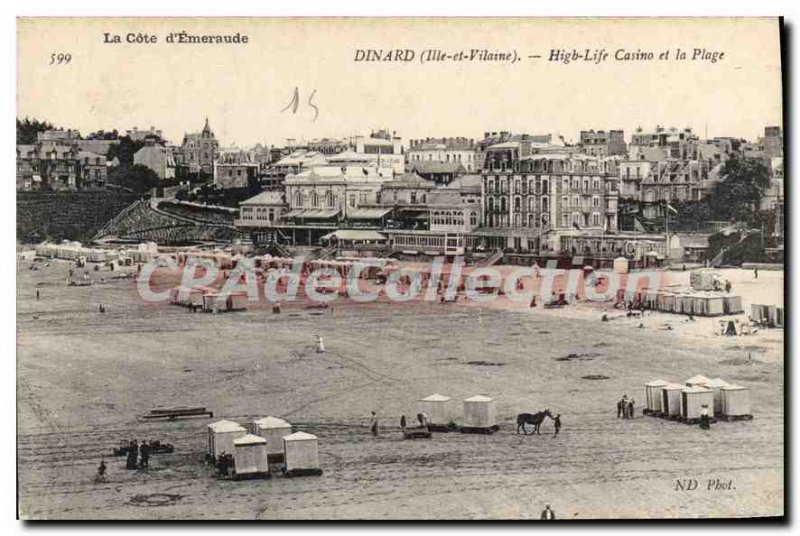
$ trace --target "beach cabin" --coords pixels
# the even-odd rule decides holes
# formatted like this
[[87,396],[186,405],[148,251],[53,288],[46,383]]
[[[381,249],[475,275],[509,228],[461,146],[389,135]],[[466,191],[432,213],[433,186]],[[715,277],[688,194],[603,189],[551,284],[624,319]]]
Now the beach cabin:
[[761,324],[769,324],[769,305],[753,304],[751,306],[751,320],[756,323]]
[[217,292],[207,292],[209,291],[203,293],[202,300],[202,308],[204,312],[219,312],[224,310],[225,305],[225,301],[224,297]]
[[724,295],[724,314],[738,314],[743,312],[741,296],[734,296]]
[[702,374],[698,374],[688,379],[684,382],[687,387],[701,386],[705,386],[710,380]]
[[729,384],[720,378],[710,379],[704,386],[708,389],[711,390],[713,395],[714,413],[716,415],[722,414],[722,399],[721,388],[726,386]]
[[661,310],[665,312],[675,312],[676,295],[672,293],[664,293],[662,296],[662,305]]
[[234,451],[234,445],[233,441],[245,435],[248,431],[243,427],[235,422],[227,420],[221,420],[207,426],[208,436],[208,445],[207,450],[210,455],[215,457],[223,453],[232,454]]
[[629,260],[624,257],[616,257],[613,262],[613,271],[618,274],[627,274],[629,271]]
[[707,406],[708,414],[710,418],[714,416],[714,400],[712,391],[704,387],[698,386],[684,388],[681,393],[681,416],[683,420],[689,422],[700,419],[703,406]]
[[678,384],[669,384],[662,387],[661,393],[662,399],[662,414],[667,417],[678,417],[681,413],[681,393],[685,386]]
[[284,451],[284,445],[283,438],[292,433],[292,428],[290,423],[282,419],[271,416],[268,416],[254,421],[254,434],[266,439],[266,447],[269,458],[276,461],[283,461]]
[[705,304],[706,312],[706,316],[718,316],[724,314],[725,308],[724,309],[725,298],[723,295],[719,295],[709,293],[705,295],[706,306]]
[[287,476],[296,476],[310,474],[322,474],[319,466],[318,445],[317,436],[300,431],[291,434],[283,437],[284,449],[285,470]]
[[427,417],[429,425],[437,427],[442,427],[446,428],[451,419],[449,408],[450,397],[438,394],[434,394],[421,399],[418,404],[419,412],[424,413]]
[[269,475],[269,467],[267,451],[267,442],[264,438],[251,434],[247,434],[234,440],[233,439],[234,451],[234,456],[235,478],[248,478],[265,477]]
[[497,429],[495,418],[495,406],[492,398],[481,395],[476,395],[463,401],[463,427],[469,429],[473,429],[485,431],[492,429]]
[[662,395],[661,395],[663,388],[669,385],[669,383],[663,380],[657,379],[645,384],[645,399],[646,403],[644,412],[647,414],[653,413],[658,414],[662,413]]
[[730,384],[721,388],[722,408],[722,415],[729,420],[745,419],[752,418],[750,403],[750,392],[749,388],[737,385]]
[[227,305],[226,309],[229,311],[237,311],[246,310],[248,307],[248,294],[245,292],[233,292],[228,295],[227,300]]
[[681,296],[681,312],[684,314],[695,314],[695,296],[692,294],[685,294]]

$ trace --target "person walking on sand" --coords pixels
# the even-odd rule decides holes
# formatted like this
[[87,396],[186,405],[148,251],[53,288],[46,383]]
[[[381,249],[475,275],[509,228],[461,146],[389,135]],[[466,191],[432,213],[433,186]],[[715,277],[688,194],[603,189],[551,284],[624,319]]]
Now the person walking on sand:
[[140,464],[140,470],[146,470],[149,466],[150,448],[147,441],[143,441],[139,448]]
[[758,279],[758,268],[756,267],[754,267],[754,279]]
[[103,458],[101,458],[101,461],[97,469],[97,474],[95,478],[95,483],[106,482],[106,476],[107,467]]
[[557,436],[560,430],[561,426],[560,414],[558,414],[554,419],[554,428],[555,432],[554,433],[554,437]]
[[135,470],[137,461],[138,449],[138,444],[136,440],[132,439],[129,444],[127,454],[126,465],[126,469],[131,470]]
[[710,430],[710,422],[709,417],[708,406],[704,404],[701,410],[700,425],[701,429]]
[[549,503],[548,505],[547,503],[545,508],[542,512],[540,518],[542,520],[555,520],[555,515],[553,510],[551,509]]
[[630,398],[628,402],[626,407],[627,411],[627,418],[631,419],[634,418],[634,406],[635,402],[633,398]]
[[618,401],[617,406],[617,418],[621,418],[619,417],[625,418],[625,410],[627,399],[627,395],[623,395],[622,399]]
[[370,429],[372,434],[377,437],[379,434],[379,427],[377,413],[376,415],[375,411],[371,411],[371,420]]

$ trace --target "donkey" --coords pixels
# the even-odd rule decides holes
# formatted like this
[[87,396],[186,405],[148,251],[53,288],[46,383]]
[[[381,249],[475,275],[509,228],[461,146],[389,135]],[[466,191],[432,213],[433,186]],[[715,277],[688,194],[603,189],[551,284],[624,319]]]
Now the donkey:
[[527,424],[533,425],[534,429],[531,433],[540,434],[540,427],[546,416],[552,419],[553,417],[549,409],[534,414],[526,413],[517,414],[517,433],[520,434],[520,428],[525,435],[530,435],[526,431],[524,427]]

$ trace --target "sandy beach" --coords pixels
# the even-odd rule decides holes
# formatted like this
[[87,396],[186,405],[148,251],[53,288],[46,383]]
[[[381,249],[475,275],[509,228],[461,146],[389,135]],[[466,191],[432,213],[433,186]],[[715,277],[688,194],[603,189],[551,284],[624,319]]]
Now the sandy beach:
[[[288,304],[278,316],[262,308],[218,315],[189,313],[185,307],[143,304],[132,280],[111,280],[84,287],[63,286],[69,263],[55,261],[35,272],[19,262],[17,307],[18,465],[20,514],[27,519],[354,519],[533,519],[548,502],[560,518],[667,518],[772,516],[784,513],[784,377],[783,330],[769,329],[747,337],[713,337],[711,320],[656,313],[634,320],[607,304],[585,303],[550,311],[501,301],[489,305],[410,302],[400,304],[337,302],[334,309],[323,310]],[[237,482],[218,479],[202,462],[208,423],[224,417],[245,424],[265,415],[279,416],[318,436],[322,477]],[[641,415],[645,382],[658,378],[679,382],[699,373],[750,387],[753,421],[713,424],[711,431]],[[436,434],[429,440],[403,440],[399,428],[400,415],[416,415],[418,399],[436,392],[451,397],[456,415],[463,399],[481,393],[495,398],[500,431],[492,435]],[[723,270],[748,312],[750,303],[782,303],[783,273]],[[124,459],[111,456],[112,449],[132,437],[172,442],[175,453],[154,456],[147,473],[124,470]],[[155,406],[200,405],[213,410],[216,417],[147,423],[138,417]],[[562,416],[562,432],[555,438],[551,421],[545,421],[540,437],[516,435],[515,414],[546,409]],[[635,420],[616,419],[615,402],[626,393],[638,402]],[[95,484],[93,476],[102,456],[109,466],[107,483]],[[383,434],[372,438],[368,428],[370,410],[379,414]],[[675,490],[678,479],[697,479],[696,491]],[[314,352],[315,334],[324,334],[326,353]],[[732,483],[730,490],[715,490],[717,480]],[[688,272],[671,273],[680,283]],[[612,321],[599,321],[606,308]]]

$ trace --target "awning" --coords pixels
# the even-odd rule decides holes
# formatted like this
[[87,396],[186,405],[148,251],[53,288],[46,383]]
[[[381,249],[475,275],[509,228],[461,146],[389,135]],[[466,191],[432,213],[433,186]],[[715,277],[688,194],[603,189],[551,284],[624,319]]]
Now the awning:
[[382,218],[391,212],[392,208],[361,208],[359,209],[353,209],[347,211],[347,219],[378,219]]
[[373,241],[386,241],[386,236],[375,231],[363,230],[338,230],[322,237],[322,239],[329,240],[334,237],[339,240],[362,241],[370,240]]
[[317,219],[326,219],[335,217],[339,213],[339,209],[333,209],[331,210],[292,210],[285,216],[288,218]]

